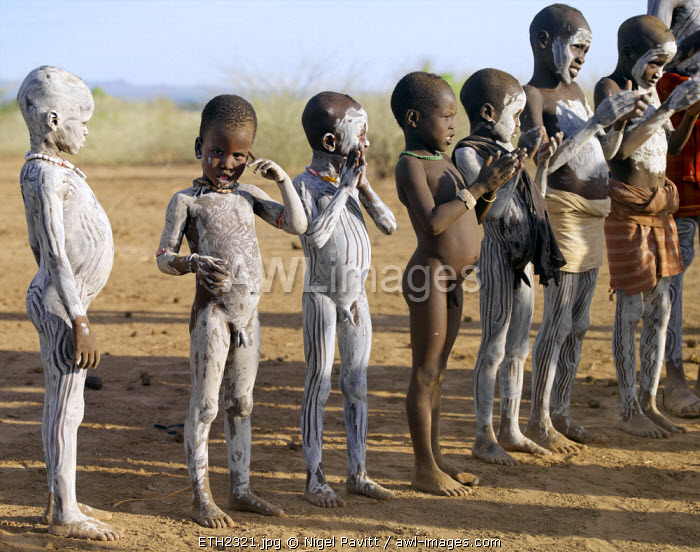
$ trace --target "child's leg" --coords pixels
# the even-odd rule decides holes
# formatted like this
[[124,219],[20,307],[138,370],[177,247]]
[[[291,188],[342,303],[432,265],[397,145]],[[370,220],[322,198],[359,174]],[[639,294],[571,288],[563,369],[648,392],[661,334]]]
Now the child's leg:
[[432,277],[433,267],[429,271],[423,266],[409,264],[403,278],[403,293],[409,307],[412,356],[412,368],[406,401],[407,416],[414,452],[414,467],[412,477],[412,484],[416,489],[447,496],[460,496],[471,494],[471,490],[440,469],[433,454],[433,438],[439,420],[432,420],[435,403],[434,393],[440,391],[440,382],[444,374],[444,352],[447,339],[448,321],[447,294],[442,288],[438,289],[435,285]]
[[[549,455],[550,451],[538,445],[533,441],[523,435],[519,426],[519,411],[523,385],[524,365],[530,349],[529,335],[534,307],[534,288],[522,282],[518,290],[512,290],[512,311],[505,344],[505,357],[500,367],[499,377],[500,389],[500,407],[501,415],[498,433],[498,443],[506,450],[523,452],[539,455]],[[531,264],[526,267],[526,274],[533,285],[535,281]],[[514,458],[512,463],[517,463]]]
[[669,292],[670,278],[661,278],[652,290],[644,294],[644,310],[642,330],[640,341],[640,379],[639,402],[644,413],[650,420],[663,429],[672,433],[679,433],[686,432],[684,428],[674,425],[659,412],[656,405],[656,396],[662,365],[666,340],[666,330],[670,314],[670,301]]
[[255,313],[247,328],[251,341],[246,346],[236,347],[231,343],[225,369],[224,382],[225,431],[231,491],[230,489],[228,507],[235,510],[252,512],[272,516],[280,516],[284,513],[282,509],[267,502],[252,493],[250,485],[251,431],[250,417],[253,406],[253,391],[259,363],[260,351],[260,325],[257,313]]
[[474,456],[487,462],[503,465],[514,465],[518,462],[499,445],[492,424],[496,374],[505,354],[506,341],[513,308],[514,275],[502,246],[492,240],[487,235],[482,242],[481,256],[479,261],[480,293],[480,314],[482,335],[473,377],[473,389],[475,413],[477,423],[476,438],[472,450]]
[[583,443],[590,440],[584,428],[573,420],[570,411],[570,402],[574,383],[580,359],[583,340],[590,325],[590,318],[589,313],[595,290],[598,276],[598,268],[577,274],[578,281],[572,309],[572,328],[563,345],[560,352],[552,392],[550,414],[554,427],[568,438]]
[[344,417],[347,439],[348,465],[348,476],[346,482],[346,489],[349,493],[365,495],[380,500],[390,499],[394,497],[392,492],[382,487],[368,477],[365,465],[368,415],[367,408],[367,387],[366,374],[370,356],[372,336],[372,327],[367,298],[363,296],[357,300],[356,306],[359,317],[357,325],[352,324],[347,318],[337,326],[339,351],[341,360],[340,377],[340,387],[343,395]]
[[622,429],[631,434],[644,437],[657,438],[668,437],[670,433],[655,424],[643,413],[637,398],[636,379],[636,363],[635,332],[637,324],[644,314],[644,301],[641,293],[633,295],[628,295],[624,292],[616,291],[616,308],[613,326],[612,341],[612,350],[620,391],[622,407]]
[[306,461],[307,471],[305,497],[313,504],[324,507],[335,507],[344,506],[345,502],[333,491],[326,481],[322,466],[323,417],[325,404],[330,393],[331,385],[330,379],[334,355],[336,321],[337,315],[334,303],[327,296],[314,292],[304,292],[302,300],[303,318],[303,333],[306,364],[306,377],[301,409],[301,430],[304,456]]
[[193,487],[193,496],[191,517],[202,526],[212,528],[233,527],[233,520],[218,507],[213,500],[208,477],[208,437],[211,424],[217,416],[219,392],[230,343],[230,333],[228,325],[218,311],[210,306],[205,306],[201,311],[193,312],[194,322],[190,336],[190,364],[192,388],[189,408],[184,430],[184,437],[189,476]]
[[42,417],[42,436],[47,472],[50,505],[45,513],[44,519],[50,523],[49,533],[59,536],[99,540],[115,540],[123,536],[123,531],[87,515],[92,511],[99,513],[103,519],[108,513],[77,503],[75,490],[77,451],[77,432],[84,414],[84,383],[87,371],[83,369],[75,369],[72,365],[73,348],[71,326],[58,316],[45,312],[37,321],[30,311],[30,316],[39,329],[41,353],[45,379],[45,399]]
[[[687,418],[700,417],[700,399],[690,389],[684,373],[682,354],[682,304],[684,272],[671,277],[670,287],[671,313],[668,326],[665,350],[666,380],[663,392],[663,405],[672,415]],[[689,269],[694,257],[694,239],[697,228],[697,222],[692,218],[677,218],[676,223],[680,247],[685,270]]]
[[582,448],[579,444],[573,442],[557,432],[552,423],[549,410],[550,397],[561,349],[572,328],[572,311],[579,274],[574,273],[561,272],[561,280],[558,286],[552,282],[544,288],[544,310],[542,324],[534,342],[532,364],[532,393],[531,410],[526,435],[538,444],[554,452],[574,452]]

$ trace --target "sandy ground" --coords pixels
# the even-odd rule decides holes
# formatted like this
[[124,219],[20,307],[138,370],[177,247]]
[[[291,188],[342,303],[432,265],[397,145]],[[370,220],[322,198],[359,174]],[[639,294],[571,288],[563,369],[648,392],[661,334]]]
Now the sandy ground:
[[[442,441],[448,459],[479,475],[483,483],[470,498],[441,498],[413,491],[409,484],[412,454],[403,405],[411,363],[407,307],[397,292],[369,293],[375,333],[368,381],[370,410],[367,465],[371,475],[396,492],[397,499],[387,504],[344,494],[346,456],[341,397],[334,366],[333,391],[326,408],[324,465],[331,484],[349,501],[345,509],[323,510],[302,499],[305,473],[298,421],[304,374],[300,308],[303,261],[291,293],[283,293],[279,280],[261,300],[262,358],[254,397],[252,484],[262,497],[284,507],[287,516],[273,519],[233,512],[236,528],[216,531],[201,528],[188,518],[190,498],[183,445],[153,425],[184,423],[189,396],[188,339],[187,323],[194,286],[192,276],[174,278],[158,272],[154,260],[166,204],[175,191],[187,187],[196,173],[196,166],[132,168],[82,167],[111,220],[117,252],[110,281],[89,312],[105,356],[96,373],[105,381],[101,391],[85,389],[86,413],[79,435],[77,494],[80,501],[114,511],[114,523],[127,529],[123,541],[99,543],[52,537],[40,522],[46,491],[40,430],[43,383],[37,336],[24,311],[24,296],[37,267],[27,245],[25,220],[17,179],[22,162],[0,162],[0,235],[4,264],[0,274],[0,365],[2,369],[0,408],[0,550],[110,550],[169,551],[199,549],[201,537],[228,537],[219,550],[290,549],[288,538],[299,538],[299,551],[334,547],[319,539],[335,537],[335,548],[347,550],[360,543],[341,542],[342,536],[393,550],[415,536],[449,539],[500,539],[501,550],[697,550],[700,539],[700,422],[686,422],[687,434],[656,441],[633,438],[618,430],[619,399],[610,348],[613,305],[608,298],[608,270],[602,269],[573,398],[574,416],[608,438],[576,455],[555,454],[544,460],[516,453],[521,465],[507,468],[484,464],[470,455],[475,429],[471,379],[480,337],[477,294],[466,293],[463,324],[450,361],[443,396]],[[398,203],[391,180],[374,184],[398,216],[399,232],[388,238],[371,229],[377,273],[390,264],[404,266],[416,243],[404,209]],[[700,262],[686,276],[685,355],[688,378],[696,380],[698,348],[688,348],[687,339],[699,339]],[[213,495],[224,507],[228,486],[222,416],[211,426],[210,461]],[[259,222],[258,231],[266,269],[275,255],[287,266],[300,254],[294,238]],[[528,359],[521,419],[524,426],[530,407],[530,363]],[[532,338],[541,322],[542,294],[538,288]],[[440,546],[414,545],[414,549],[449,549],[449,541]],[[141,373],[148,373],[151,386],[142,386]],[[273,185],[264,188],[279,198]],[[595,398],[598,408],[587,406]]]

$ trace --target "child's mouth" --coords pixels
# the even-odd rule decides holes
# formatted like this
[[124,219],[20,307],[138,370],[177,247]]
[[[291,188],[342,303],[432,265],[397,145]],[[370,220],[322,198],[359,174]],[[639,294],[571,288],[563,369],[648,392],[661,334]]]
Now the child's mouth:
[[569,70],[571,77],[574,78],[578,75],[579,71],[579,68],[575,67],[570,67]]

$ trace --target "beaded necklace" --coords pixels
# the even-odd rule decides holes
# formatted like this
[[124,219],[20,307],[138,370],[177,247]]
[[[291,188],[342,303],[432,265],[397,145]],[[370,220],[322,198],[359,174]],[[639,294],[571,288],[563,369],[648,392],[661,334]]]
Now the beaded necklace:
[[419,159],[435,161],[444,159],[442,155],[439,151],[434,155],[423,155],[417,154],[411,151],[405,150],[400,153],[399,157],[404,156],[404,155],[414,157]]
[[332,182],[334,183],[338,181],[338,179],[334,177],[326,176],[321,176],[318,171],[315,170],[309,167],[306,167],[306,171],[315,176],[318,177],[323,178],[321,179],[328,182]]
[[225,187],[218,187],[212,183],[207,179],[201,177],[194,180],[193,183],[198,186],[205,186],[214,191],[218,193],[225,194],[230,194],[235,190],[238,185],[238,180]]
[[36,159],[41,159],[75,171],[81,178],[86,179],[86,175],[78,168],[70,162],[64,159],[47,155],[48,154],[33,153],[32,154],[30,150],[24,157],[26,163],[27,162]]

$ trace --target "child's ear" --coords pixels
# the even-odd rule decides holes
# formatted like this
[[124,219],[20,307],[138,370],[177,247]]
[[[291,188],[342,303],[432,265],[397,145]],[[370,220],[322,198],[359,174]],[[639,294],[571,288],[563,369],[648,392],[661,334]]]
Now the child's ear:
[[323,135],[322,144],[323,148],[329,152],[335,152],[337,144],[336,136],[332,133],[329,132]]
[[406,113],[405,120],[406,118],[406,125],[413,128],[417,127],[418,122],[420,118],[420,114],[417,110],[409,109]]
[[490,122],[494,122],[495,110],[493,106],[489,103],[486,103],[481,106],[480,113],[481,117],[486,121]]
[[57,129],[59,124],[59,117],[58,112],[54,110],[50,110],[45,117],[47,117],[46,122],[49,129],[53,131]]
[[195,145],[194,148],[195,152],[195,156],[198,160],[202,158],[202,154],[201,150],[202,146],[202,141],[201,137],[198,136],[195,141]]
[[542,30],[537,33],[536,38],[536,44],[539,49],[546,49],[550,42],[550,37],[548,31]]

